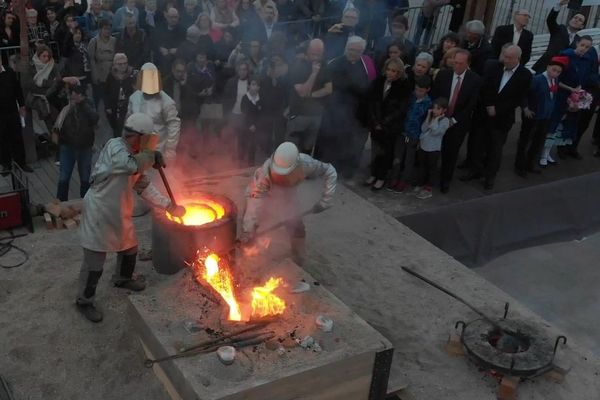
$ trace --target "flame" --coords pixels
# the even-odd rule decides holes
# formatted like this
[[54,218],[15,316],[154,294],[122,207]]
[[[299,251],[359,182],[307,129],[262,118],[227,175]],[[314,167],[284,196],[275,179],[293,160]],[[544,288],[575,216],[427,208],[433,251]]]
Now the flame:
[[[220,258],[216,253],[211,253],[203,259],[199,252],[194,265],[200,273],[197,274],[197,278],[203,279],[218,293],[229,306],[229,311],[228,320],[237,321],[249,320],[249,317],[243,318],[240,305],[236,298],[234,290],[233,277],[226,263],[221,262]],[[286,307],[285,301],[274,294],[273,291],[283,284],[283,279],[270,277],[267,281],[264,286],[254,287],[251,293],[252,318],[259,318],[281,314],[283,313]]]
[[287,306],[283,300],[272,293],[276,288],[280,286],[283,282],[282,278],[270,278],[263,287],[253,287],[252,296],[252,317],[261,317],[282,314]]
[[182,204],[186,209],[186,214],[181,218],[174,217],[166,211],[167,218],[171,221],[183,224],[189,226],[194,226],[203,225],[222,218],[225,214],[225,208],[218,202],[208,199],[201,199],[182,203]]
[[208,255],[204,262],[205,269],[202,277],[217,291],[229,306],[229,320],[237,321],[241,321],[242,319],[240,307],[235,297],[233,281],[230,271],[226,268],[221,268],[219,264],[220,258],[215,254],[213,253]]

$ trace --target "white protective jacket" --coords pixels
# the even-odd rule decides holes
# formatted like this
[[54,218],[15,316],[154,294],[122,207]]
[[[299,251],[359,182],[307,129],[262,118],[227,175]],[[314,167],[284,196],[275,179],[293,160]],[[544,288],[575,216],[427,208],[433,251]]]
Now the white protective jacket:
[[[263,165],[256,170],[253,177],[246,191],[247,202],[242,227],[243,232],[254,232],[258,224],[258,219],[263,200],[268,194],[274,184],[270,176],[271,166],[273,161],[271,157],[265,161]],[[320,203],[325,209],[331,207],[337,183],[337,173],[335,169],[331,164],[322,162],[313,158],[306,154],[301,153],[299,156],[298,167],[302,170],[303,179],[307,179],[324,178],[324,191],[321,198]]]
[[134,113],[139,112],[148,115],[153,119],[155,132],[161,137],[157,149],[161,152],[167,160],[171,160],[175,157],[180,135],[181,122],[176,107],[174,100],[162,91],[155,95],[144,95],[142,91],[137,90],[130,96],[128,106],[127,117]]
[[91,179],[91,186],[84,198],[83,213],[80,228],[81,243],[84,248],[100,252],[116,252],[132,248],[137,245],[137,240],[132,216],[134,204],[134,191],[155,206],[166,208],[171,202],[158,191],[143,173],[143,169],[150,166],[140,166],[124,138],[114,138],[109,140],[102,150],[92,172]]

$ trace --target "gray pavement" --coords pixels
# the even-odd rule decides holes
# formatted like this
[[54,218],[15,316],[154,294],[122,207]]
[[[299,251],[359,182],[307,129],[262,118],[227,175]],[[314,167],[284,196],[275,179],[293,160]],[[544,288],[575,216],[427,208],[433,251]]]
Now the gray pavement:
[[600,355],[600,291],[600,270],[598,266],[600,243],[600,232],[582,240],[558,243],[524,249],[505,254],[481,268],[475,269],[479,274],[515,298],[558,328],[563,330],[566,336],[574,338],[583,346]]

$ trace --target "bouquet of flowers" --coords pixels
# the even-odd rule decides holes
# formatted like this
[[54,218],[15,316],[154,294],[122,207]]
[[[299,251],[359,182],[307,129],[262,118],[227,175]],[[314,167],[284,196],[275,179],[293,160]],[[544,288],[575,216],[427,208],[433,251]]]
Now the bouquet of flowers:
[[575,91],[571,93],[571,95],[567,98],[567,102],[569,109],[575,111],[579,110],[588,109],[591,107],[593,99],[592,95],[588,92],[584,90],[578,90],[580,91]]

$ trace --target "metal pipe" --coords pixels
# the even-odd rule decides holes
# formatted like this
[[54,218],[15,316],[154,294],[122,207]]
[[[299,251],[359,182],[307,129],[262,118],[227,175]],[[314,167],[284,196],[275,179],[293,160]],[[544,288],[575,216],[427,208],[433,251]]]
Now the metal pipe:
[[403,270],[427,283],[432,286],[452,297],[459,301],[468,307],[496,328],[504,332],[501,326],[491,318],[459,296],[453,293],[449,290],[418,273],[405,266],[400,266]]
[[173,206],[177,206],[177,204],[172,191],[168,182],[162,166],[158,166],[158,170],[162,180],[164,184],[170,199]]

